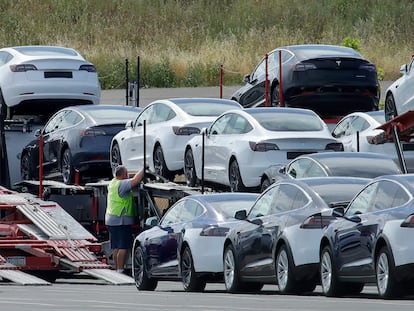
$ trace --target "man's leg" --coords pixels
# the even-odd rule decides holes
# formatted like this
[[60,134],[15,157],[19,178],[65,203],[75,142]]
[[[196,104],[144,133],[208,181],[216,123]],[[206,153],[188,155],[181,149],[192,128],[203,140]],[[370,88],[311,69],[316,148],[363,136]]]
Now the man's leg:
[[116,269],[119,270],[123,270],[124,268],[127,255],[128,249],[118,249],[117,256],[117,260]]
[[115,269],[118,269],[118,259],[119,249],[113,249],[112,252],[114,264]]

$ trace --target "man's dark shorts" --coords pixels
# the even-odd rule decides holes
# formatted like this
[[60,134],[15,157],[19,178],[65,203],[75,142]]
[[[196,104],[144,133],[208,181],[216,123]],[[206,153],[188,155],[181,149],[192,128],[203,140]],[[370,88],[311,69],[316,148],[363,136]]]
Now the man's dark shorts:
[[132,246],[132,229],[130,225],[123,225],[119,226],[108,226],[108,230],[110,234],[110,239],[111,249],[130,249]]

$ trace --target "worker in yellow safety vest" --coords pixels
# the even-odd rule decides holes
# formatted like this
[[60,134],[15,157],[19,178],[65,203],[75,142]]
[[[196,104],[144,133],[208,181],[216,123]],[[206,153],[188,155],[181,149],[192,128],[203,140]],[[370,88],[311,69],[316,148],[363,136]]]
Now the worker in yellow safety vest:
[[115,176],[110,182],[108,186],[107,204],[105,218],[105,223],[109,231],[111,248],[116,271],[123,274],[128,251],[132,245],[132,225],[135,222],[136,208],[132,190],[135,187],[142,181],[144,174],[144,170],[140,170],[131,178],[129,178],[128,172],[125,166],[120,165],[115,168]]

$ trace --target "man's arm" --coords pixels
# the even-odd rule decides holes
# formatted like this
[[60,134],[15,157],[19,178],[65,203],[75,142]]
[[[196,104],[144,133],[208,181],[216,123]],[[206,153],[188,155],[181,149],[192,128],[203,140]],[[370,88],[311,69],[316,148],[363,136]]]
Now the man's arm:
[[130,177],[131,184],[131,188],[135,187],[142,181],[144,174],[144,170],[142,170],[138,171],[131,179]]

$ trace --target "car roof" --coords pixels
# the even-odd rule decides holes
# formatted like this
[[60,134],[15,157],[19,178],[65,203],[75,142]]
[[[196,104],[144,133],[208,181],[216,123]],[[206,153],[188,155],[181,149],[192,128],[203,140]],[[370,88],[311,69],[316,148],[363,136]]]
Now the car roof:
[[302,108],[284,107],[256,107],[252,108],[244,108],[243,110],[247,113],[251,114],[252,115],[262,113],[264,112],[269,113],[275,112],[278,113],[294,113],[308,115],[313,115],[317,116],[317,114],[313,111],[309,109]]
[[299,156],[298,158],[312,158],[322,162],[326,159],[332,159],[350,158],[377,159],[388,159],[392,160],[388,155],[384,154],[375,153],[367,152],[322,152],[320,153],[315,153],[304,155]]
[[314,44],[305,44],[303,45],[293,45],[281,47],[280,49],[286,49],[291,51],[300,58],[305,58],[328,57],[332,57],[336,56],[356,58],[362,58],[361,54],[355,50],[351,48],[343,46],[332,45]]

